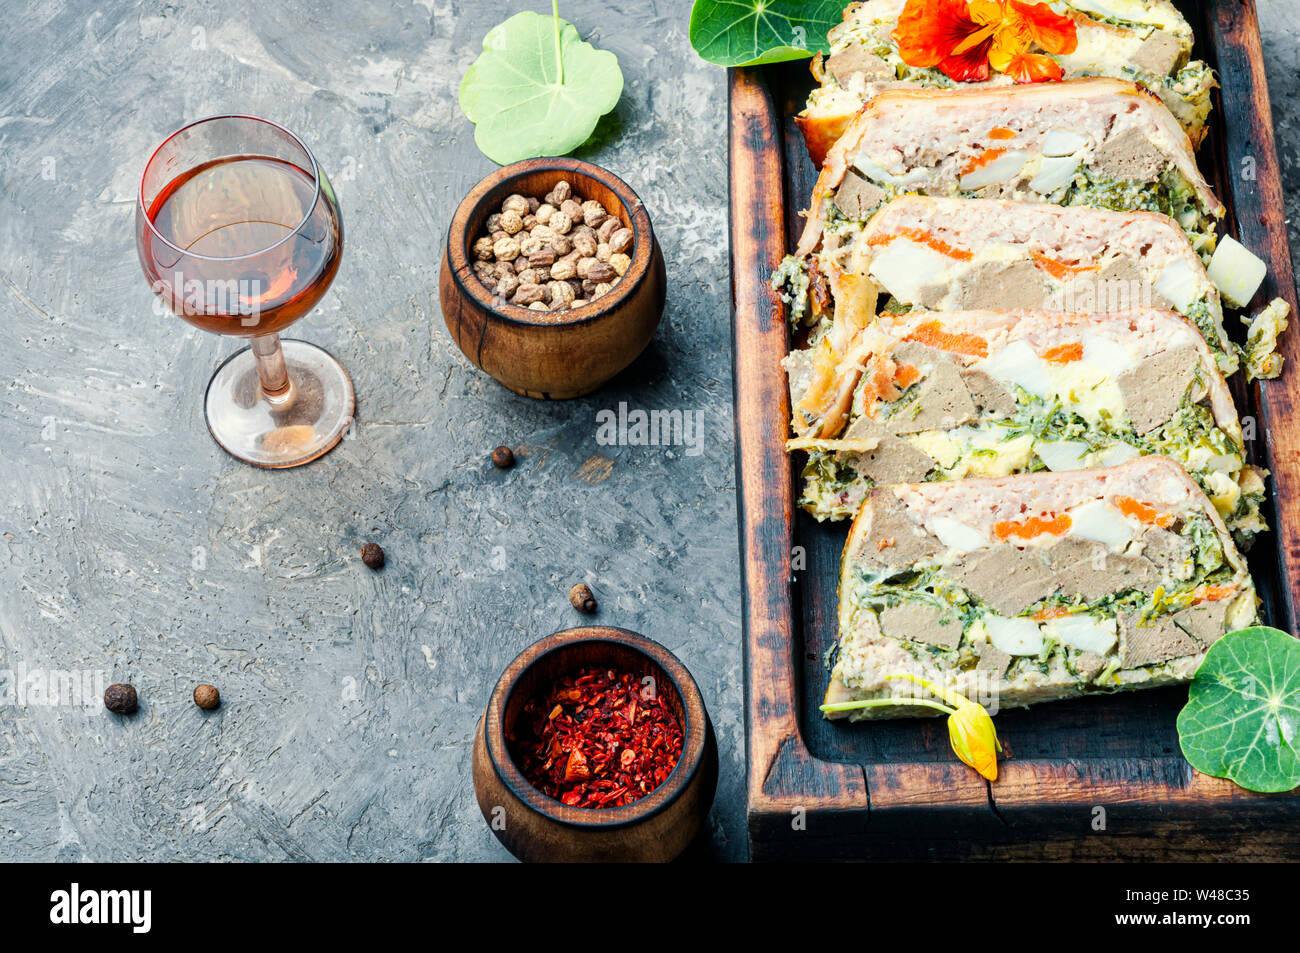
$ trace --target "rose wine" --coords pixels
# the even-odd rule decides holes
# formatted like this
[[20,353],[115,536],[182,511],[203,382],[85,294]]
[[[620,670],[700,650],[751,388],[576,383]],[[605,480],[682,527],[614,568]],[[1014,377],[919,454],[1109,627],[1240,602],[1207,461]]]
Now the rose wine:
[[343,228],[332,188],[322,174],[319,197],[311,174],[293,163],[270,157],[240,155],[211,160],[180,175],[162,189],[147,212],[154,229],[166,242],[147,232],[141,250],[142,264],[156,291],[180,317],[205,330],[226,335],[254,336],[277,332],[310,311],[326,291],[339,267]]

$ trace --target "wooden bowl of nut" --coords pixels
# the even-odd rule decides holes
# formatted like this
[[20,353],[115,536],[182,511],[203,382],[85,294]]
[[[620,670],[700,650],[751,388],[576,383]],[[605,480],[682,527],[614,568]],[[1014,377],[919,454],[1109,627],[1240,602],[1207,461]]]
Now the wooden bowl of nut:
[[514,392],[535,398],[564,399],[591,393],[629,365],[647,346],[662,316],[666,292],[665,265],[646,210],[634,191],[617,176],[593,164],[568,157],[525,160],[499,169],[479,182],[459,205],[450,224],[440,279],[440,301],[444,320],[455,342],[472,362]]
[[509,665],[494,688],[478,726],[473,751],[473,780],[479,808],[497,838],[517,858],[527,861],[670,861],[679,855],[695,837],[708,814],[716,788],[718,765],[716,739],[697,685],[681,662],[663,646],[634,632],[595,625],[562,631],[531,645]]

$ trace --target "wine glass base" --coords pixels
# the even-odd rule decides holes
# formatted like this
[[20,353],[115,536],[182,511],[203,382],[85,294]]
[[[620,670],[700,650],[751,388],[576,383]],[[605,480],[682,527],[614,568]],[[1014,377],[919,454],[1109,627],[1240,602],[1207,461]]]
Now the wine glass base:
[[231,355],[217,370],[208,385],[205,400],[205,418],[212,437],[227,453],[246,463],[265,468],[290,468],[313,461],[337,445],[352,423],[356,400],[349,375],[339,362],[323,349],[300,340],[280,339],[291,387],[286,396],[270,401],[261,388],[253,349],[247,347]]

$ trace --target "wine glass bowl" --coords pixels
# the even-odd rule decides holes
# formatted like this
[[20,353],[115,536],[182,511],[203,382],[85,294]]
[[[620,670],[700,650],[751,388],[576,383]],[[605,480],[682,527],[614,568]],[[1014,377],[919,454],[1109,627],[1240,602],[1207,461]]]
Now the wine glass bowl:
[[217,369],[205,395],[206,424],[217,443],[238,459],[263,467],[291,467],[313,460],[336,445],[351,423],[355,399],[349,375],[328,352],[302,341],[280,341],[278,333],[312,310],[328,289],[339,269],[343,242],[342,217],[331,184],[304,143],[279,124],[249,116],[217,116],[187,125],[164,140],[144,167],[136,213],[137,250],[143,270],[155,293],[176,315],[207,332],[251,338],[251,346],[234,354]]

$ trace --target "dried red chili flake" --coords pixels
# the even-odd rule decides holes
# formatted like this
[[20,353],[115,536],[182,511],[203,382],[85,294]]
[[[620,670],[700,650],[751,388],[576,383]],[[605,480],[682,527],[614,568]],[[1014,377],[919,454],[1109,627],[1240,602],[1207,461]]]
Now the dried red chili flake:
[[511,755],[529,782],[544,794],[567,805],[591,808],[618,807],[633,803],[653,791],[671,774],[681,754],[684,737],[676,716],[635,674],[590,668],[562,677],[545,693],[527,701],[520,713],[510,740]]

